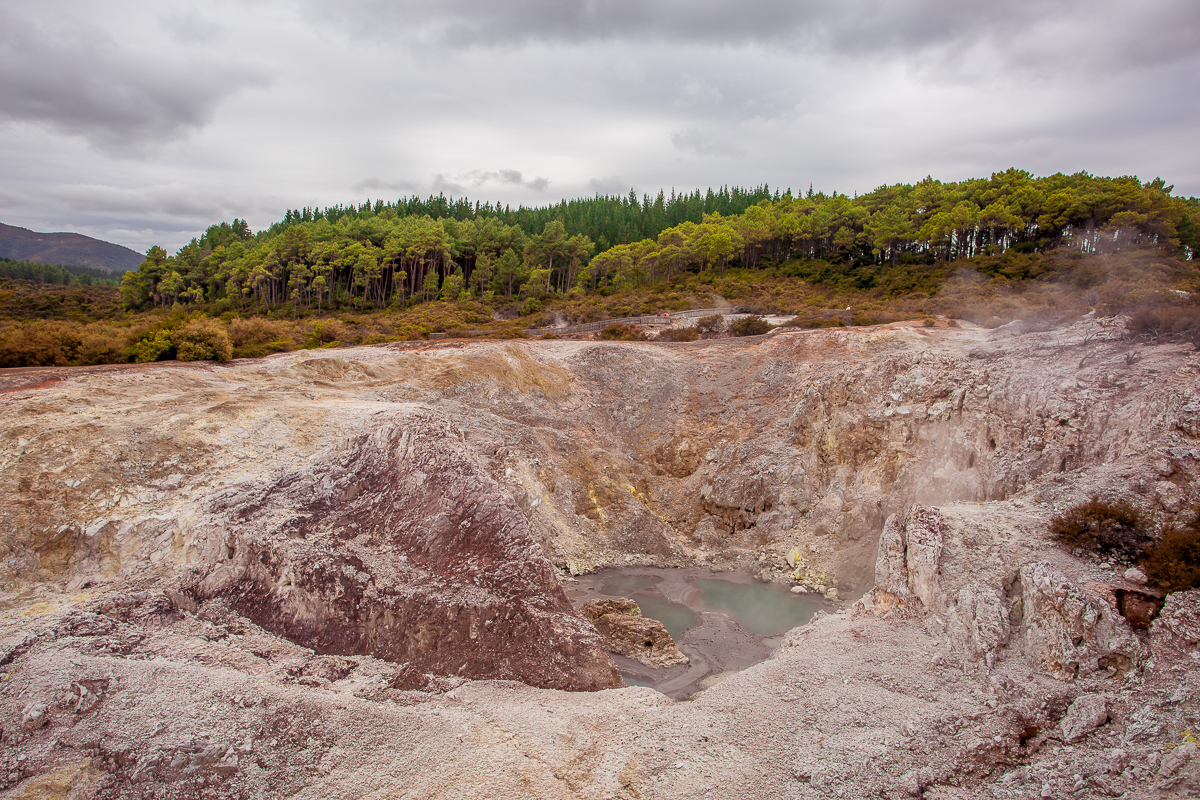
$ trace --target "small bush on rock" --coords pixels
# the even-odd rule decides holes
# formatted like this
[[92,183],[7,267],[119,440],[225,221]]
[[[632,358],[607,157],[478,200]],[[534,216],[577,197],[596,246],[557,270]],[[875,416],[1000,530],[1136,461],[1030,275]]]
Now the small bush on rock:
[[738,320],[730,327],[730,331],[736,336],[751,336],[764,334],[771,330],[773,326],[763,318],[759,316],[749,316]]
[[1142,556],[1151,540],[1141,514],[1128,502],[1107,502],[1094,497],[1088,502],[1073,506],[1051,520],[1050,529],[1057,539],[1065,545],[1099,555],[1116,557],[1126,560],[1134,560]]
[[1192,522],[1183,528],[1169,527],[1164,531],[1159,541],[1148,550],[1143,564],[1147,575],[1156,586],[1168,593],[1200,588],[1200,506],[1197,506]]
[[726,331],[726,321],[722,314],[718,313],[701,317],[697,322],[696,329],[698,334],[703,338],[713,338],[722,334]]
[[616,340],[633,341],[644,340],[647,338],[645,334],[627,325],[617,323],[613,323],[605,327],[600,334],[600,338],[606,340]]
[[694,327],[684,327],[680,328],[668,328],[662,331],[657,337],[659,341],[665,341],[686,342],[695,341],[699,335]]

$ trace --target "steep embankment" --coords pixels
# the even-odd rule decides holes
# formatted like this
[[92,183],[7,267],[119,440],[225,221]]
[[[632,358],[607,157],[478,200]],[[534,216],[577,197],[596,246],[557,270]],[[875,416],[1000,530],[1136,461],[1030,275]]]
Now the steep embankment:
[[[385,347],[285,355],[221,367],[176,365],[72,375],[57,385],[0,395],[4,605],[1,703],[6,751],[2,785],[27,794],[48,786],[74,787],[80,796],[218,796],[605,797],[987,795],[1122,791],[1157,782],[1173,792],[1195,779],[1186,761],[1159,764],[1162,747],[1195,722],[1200,689],[1185,678],[1200,632],[1195,593],[1175,597],[1148,633],[1133,630],[1119,612],[1122,566],[1078,560],[1049,541],[1045,524],[1052,511],[1100,492],[1128,497],[1166,522],[1197,500],[1200,358],[1185,346],[1130,347],[1111,320],[1052,331],[905,326],[779,333],[753,340],[670,345],[572,342],[486,343],[403,352]],[[811,587],[873,589],[859,605],[792,632],[775,658],[677,705],[645,688],[572,695],[481,678],[514,678],[532,686],[596,690],[620,681],[592,628],[570,609],[556,576],[612,564],[705,564],[789,580],[784,554],[799,552],[798,578]]]

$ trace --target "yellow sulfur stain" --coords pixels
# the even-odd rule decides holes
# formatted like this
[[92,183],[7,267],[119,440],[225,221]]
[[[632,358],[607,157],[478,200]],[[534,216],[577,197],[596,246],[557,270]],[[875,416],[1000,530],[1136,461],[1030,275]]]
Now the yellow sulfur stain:
[[49,602],[43,601],[42,601],[33,604],[19,613],[21,617],[30,617],[48,613],[53,610],[53,606]]
[[9,797],[15,800],[69,800],[76,795],[76,790],[87,784],[96,773],[88,760],[58,769],[52,772],[30,778],[21,784]]

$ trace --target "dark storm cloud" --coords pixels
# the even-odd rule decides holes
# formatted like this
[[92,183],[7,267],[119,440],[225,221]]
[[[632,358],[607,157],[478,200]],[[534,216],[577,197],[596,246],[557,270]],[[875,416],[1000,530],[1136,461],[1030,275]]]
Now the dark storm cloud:
[[1016,166],[1041,174],[1084,169],[1099,174],[1161,175],[1185,194],[1200,194],[1200,167],[1194,143],[1200,127],[1200,4],[1194,0],[789,0],[590,0],[251,0],[41,0],[0,2],[0,221],[41,230],[77,230],[144,250],[153,243],[176,248],[220,219],[245,218],[257,229],[273,223],[289,208],[437,193],[510,204],[540,205],[565,196],[761,184],[850,192],[924,176],[956,181]]
[[42,26],[23,19],[9,8],[0,12],[0,119],[45,124],[62,133],[82,136],[96,149],[115,155],[138,155],[151,146],[175,140],[208,123],[221,99],[250,84],[262,83],[262,77],[247,70],[227,66],[232,60],[188,56],[177,52],[158,50],[153,57],[140,56],[105,30],[79,23]]
[[[1147,0],[1134,4],[1119,0],[790,0],[521,0],[499,3],[489,0],[369,0],[349,7],[339,5],[329,16],[359,32],[415,32],[438,46],[501,46],[534,42],[563,43],[616,40],[735,46],[758,44],[850,55],[902,53],[911,56],[925,50],[968,46],[981,41],[997,41],[1019,53],[1025,44],[1056,49],[1063,57],[1103,45],[1105,62],[1135,65],[1175,60],[1195,51],[1200,40],[1200,6],[1192,0]],[[1052,41],[1030,40],[1030,33],[1062,22]]]

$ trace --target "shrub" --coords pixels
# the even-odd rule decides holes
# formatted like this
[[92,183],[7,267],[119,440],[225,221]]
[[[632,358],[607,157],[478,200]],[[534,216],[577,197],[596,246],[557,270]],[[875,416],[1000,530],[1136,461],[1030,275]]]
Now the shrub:
[[725,317],[719,313],[701,317],[697,322],[696,329],[699,335],[703,338],[712,338],[724,333],[727,328]]
[[1149,549],[1143,562],[1147,576],[1164,592],[1183,591],[1200,587],[1200,506],[1197,506],[1193,521],[1183,528],[1169,527],[1164,531],[1159,541]]
[[1200,326],[1200,313],[1195,305],[1183,305],[1163,302],[1142,304],[1132,312],[1127,323],[1127,330],[1133,337],[1154,341],[1185,339],[1191,341]]
[[284,323],[255,317],[247,319],[234,318],[230,324],[227,331],[232,345],[232,356],[237,358],[254,357],[261,357],[271,353],[291,350],[295,346]]
[[310,346],[318,346],[328,344],[334,344],[346,341],[350,335],[349,329],[338,320],[322,320],[314,324],[310,340]]
[[600,338],[606,340],[618,340],[633,341],[644,340],[647,338],[645,334],[635,329],[630,326],[618,323],[614,323],[605,327],[600,333]]
[[78,350],[78,360],[80,364],[89,365],[120,362],[122,358],[122,346],[124,342],[124,336],[114,329],[101,325],[88,326],[85,332]]
[[1145,528],[1145,522],[1136,508],[1124,501],[1109,502],[1093,497],[1089,502],[1079,504],[1052,518],[1050,525],[1051,531],[1059,541],[1068,546],[1101,555],[1109,555],[1131,561],[1142,556],[1151,540]]
[[79,335],[70,324],[52,321],[37,321],[28,323],[16,323],[0,340],[0,367],[49,366],[64,365],[73,358],[81,343]]
[[759,316],[748,316],[737,320],[731,325],[730,330],[735,336],[751,336],[765,334],[774,327],[763,318]]
[[174,349],[170,333],[164,329],[156,331],[148,331],[137,338],[125,349],[124,354],[128,359],[137,363],[146,363],[163,360],[169,360],[172,356]]
[[227,361],[231,358],[232,347],[229,337],[222,325],[214,319],[205,318],[192,320],[172,334],[171,339],[175,346],[177,359],[181,361],[215,360],[221,362]]
[[667,328],[661,331],[657,338],[660,341],[669,341],[684,342],[694,341],[700,337],[695,327],[682,327],[680,328]]

